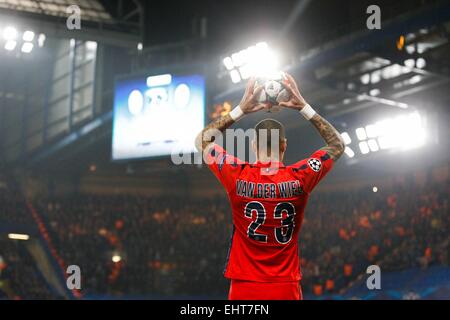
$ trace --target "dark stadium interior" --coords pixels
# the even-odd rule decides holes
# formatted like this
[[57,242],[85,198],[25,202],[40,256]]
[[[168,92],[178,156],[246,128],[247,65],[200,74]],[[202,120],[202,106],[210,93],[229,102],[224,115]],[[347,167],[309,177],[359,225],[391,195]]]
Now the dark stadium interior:
[[[302,92],[311,105],[340,131],[350,133],[354,155],[344,154],[328,177],[322,181],[308,202],[299,241],[305,299],[450,299],[450,149],[448,144],[450,116],[450,1],[431,0],[395,1],[272,0],[226,1],[145,1],[141,0],[35,1],[39,6],[28,6],[25,1],[0,0],[0,299],[225,299],[229,284],[223,273],[232,227],[230,204],[218,181],[204,164],[175,165],[169,156],[113,161],[112,142],[116,79],[143,73],[154,74],[195,67],[206,77],[205,124],[228,111],[226,105],[238,105],[246,82],[233,83],[222,61],[226,56],[264,40],[281,53],[281,67],[297,79]],[[355,129],[385,119],[412,113],[420,114],[426,130],[426,143],[408,151],[398,149],[359,151]],[[286,164],[305,158],[324,144],[319,135],[292,109],[268,115],[286,125],[288,144]],[[18,46],[9,50],[3,30],[11,24],[21,31],[34,30],[33,50],[27,53]],[[369,292],[365,286],[366,267],[375,264],[382,268],[384,290]],[[81,30],[66,29],[66,7],[73,3],[82,8]],[[82,290],[66,288],[66,267],[77,264],[82,271]],[[368,31],[366,8],[374,3],[381,7],[382,29]],[[239,121],[239,128],[251,128],[269,114],[261,112]],[[11,234],[27,235],[27,240],[13,239]]]

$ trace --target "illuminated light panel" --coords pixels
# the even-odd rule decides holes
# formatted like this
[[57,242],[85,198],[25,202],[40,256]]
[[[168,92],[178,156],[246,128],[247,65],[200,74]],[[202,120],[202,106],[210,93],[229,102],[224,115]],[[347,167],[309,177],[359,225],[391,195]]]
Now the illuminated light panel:
[[341,137],[343,138],[344,142],[346,145],[350,144],[352,140],[351,139],[348,133],[347,132],[343,132],[342,134],[341,132]]
[[34,46],[33,43],[29,42],[24,42],[22,46],[21,51],[25,53],[30,53],[33,49]]
[[376,141],[377,140],[371,139],[367,141],[369,148],[371,152],[375,152],[379,151],[379,147]]
[[371,89],[369,92],[370,95],[373,96],[377,96],[381,93],[380,89],[374,88],[376,89]]
[[16,240],[29,240],[30,236],[26,234],[10,233],[9,232],[8,237],[9,239]]
[[370,124],[365,127],[365,130],[368,138],[374,138],[379,136],[379,131],[378,127],[374,124]]
[[28,30],[24,32],[23,37],[22,37],[24,41],[30,42],[34,40],[35,34],[33,31],[30,31]]
[[357,128],[355,131],[357,137],[360,141],[365,140],[367,139],[367,135],[365,129],[361,127],[362,128]]
[[232,70],[234,68],[233,61],[230,57],[227,57],[223,59],[223,63],[227,70]]
[[7,26],[3,31],[3,36],[5,40],[15,40],[17,37],[18,32],[16,31],[18,30],[11,26]]
[[237,70],[233,70],[230,72],[230,76],[233,83],[237,83],[241,81],[241,77],[238,71]]
[[366,141],[364,141],[359,143],[359,147],[362,154],[368,154],[370,151],[370,149]]
[[419,58],[416,60],[416,64],[417,68],[422,69],[426,67],[426,60],[423,58]]
[[45,34],[41,33],[38,37],[38,45],[39,47],[43,47],[45,42],[46,38]]
[[355,152],[349,147],[347,145],[344,151],[346,155],[350,158],[353,158],[355,156]]
[[9,51],[10,51],[14,50],[17,44],[17,42],[13,40],[8,40],[5,44],[4,48]]

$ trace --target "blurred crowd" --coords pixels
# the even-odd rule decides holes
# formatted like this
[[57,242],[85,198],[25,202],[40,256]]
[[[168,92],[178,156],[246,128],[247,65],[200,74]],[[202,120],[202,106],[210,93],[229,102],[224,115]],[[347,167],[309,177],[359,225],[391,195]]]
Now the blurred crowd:
[[[82,294],[89,297],[101,296],[162,298],[171,297],[190,297],[225,298],[229,282],[222,277],[232,226],[230,208],[225,197],[202,199],[119,195],[111,196],[78,195],[36,199],[33,204],[47,228],[48,234],[56,250],[66,265],[77,265],[81,267],[82,281]],[[336,293],[345,288],[360,275],[366,271],[367,265],[378,264],[383,271],[406,269],[413,267],[426,268],[430,265],[449,265],[450,223],[449,206],[450,182],[419,185],[407,183],[373,192],[371,188],[353,192],[313,193],[305,213],[305,219],[300,235],[300,253],[303,277],[302,284],[304,292],[319,296],[328,293]],[[23,210],[23,202],[13,197],[8,201],[0,197],[1,208],[8,202],[11,210],[7,214],[2,210],[2,218],[10,219],[16,208]],[[4,254],[2,244],[0,251],[4,264],[13,265],[14,256],[9,250]],[[29,297],[38,297],[40,293],[28,292]],[[0,281],[9,267],[5,266]],[[21,273],[25,267],[13,271]]]

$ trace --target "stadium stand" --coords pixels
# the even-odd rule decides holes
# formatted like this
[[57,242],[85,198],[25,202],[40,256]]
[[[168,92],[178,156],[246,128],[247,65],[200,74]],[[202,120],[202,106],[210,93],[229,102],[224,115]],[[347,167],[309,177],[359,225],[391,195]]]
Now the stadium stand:
[[[181,198],[133,196],[129,195],[114,196],[77,194],[63,197],[43,198],[36,200],[36,208],[47,221],[57,250],[67,263],[80,265],[83,276],[83,291],[87,296],[98,297],[106,296],[113,297],[129,296],[136,297],[224,297],[228,283],[221,278],[231,227],[231,219],[226,199],[220,197],[196,200]],[[384,272],[418,268],[424,270],[431,266],[448,266],[448,255],[450,246],[448,204],[450,185],[448,181],[417,185],[406,179],[404,183],[376,193],[366,188],[352,192],[323,192],[312,196],[300,237],[302,263],[304,278],[302,283],[304,292],[312,297],[321,297],[330,294],[343,292],[363,275],[368,265],[378,264]]]

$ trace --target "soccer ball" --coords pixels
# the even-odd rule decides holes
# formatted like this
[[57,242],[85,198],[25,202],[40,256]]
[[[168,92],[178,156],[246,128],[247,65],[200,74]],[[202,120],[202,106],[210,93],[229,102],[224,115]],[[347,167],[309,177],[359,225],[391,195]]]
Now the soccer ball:
[[257,97],[258,102],[265,103],[269,102],[272,105],[266,109],[267,112],[276,112],[282,110],[278,103],[289,101],[290,95],[282,81],[281,77],[278,79],[266,79],[262,78],[256,80],[255,84],[255,88],[263,83],[263,89],[260,94],[258,98]]

